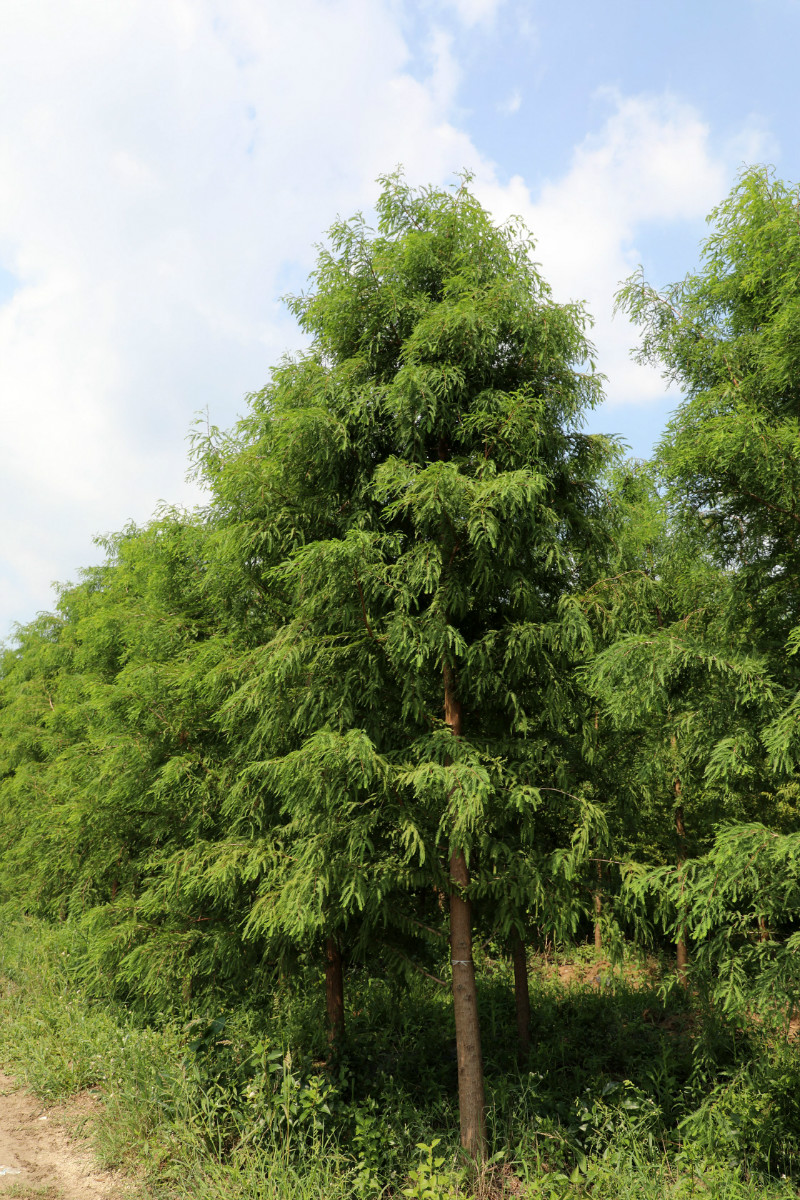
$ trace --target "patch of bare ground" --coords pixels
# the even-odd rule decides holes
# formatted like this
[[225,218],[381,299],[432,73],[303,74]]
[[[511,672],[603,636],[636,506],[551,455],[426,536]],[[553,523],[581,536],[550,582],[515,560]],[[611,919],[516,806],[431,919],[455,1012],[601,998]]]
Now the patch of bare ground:
[[69,1134],[68,1128],[87,1121],[96,1102],[90,1095],[81,1095],[63,1106],[47,1107],[34,1096],[20,1088],[12,1077],[0,1073],[0,1197],[15,1197],[19,1200],[94,1200],[100,1198],[123,1200],[130,1196],[130,1183],[116,1173],[100,1169],[87,1148]]
[[661,967],[653,958],[640,965],[627,963],[622,966],[614,964],[603,958],[598,958],[588,962],[579,962],[571,961],[559,963],[543,956],[537,960],[536,968],[542,978],[552,981],[558,980],[565,988],[576,987],[586,987],[599,988],[615,981],[622,982],[633,989],[649,987],[660,978]]

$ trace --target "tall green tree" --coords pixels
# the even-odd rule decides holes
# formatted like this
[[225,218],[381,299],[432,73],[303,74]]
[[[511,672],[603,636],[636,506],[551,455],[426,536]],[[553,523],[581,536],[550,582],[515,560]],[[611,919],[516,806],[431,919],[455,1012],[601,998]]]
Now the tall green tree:
[[643,329],[640,358],[660,364],[686,393],[658,449],[673,508],[695,535],[708,558],[732,573],[727,611],[732,640],[745,629],[750,649],[761,655],[774,685],[763,690],[763,732],[772,767],[781,771],[793,770],[799,748],[795,699],[800,683],[795,650],[799,620],[798,595],[800,508],[800,393],[798,389],[798,330],[800,326],[800,191],[777,180],[768,168],[748,168],[726,200],[711,213],[699,271],[660,291],[646,283],[640,271],[624,285],[618,300]]
[[559,601],[588,578],[603,538],[599,474],[612,451],[609,440],[580,432],[583,413],[602,395],[580,306],[555,304],[532,262],[530,238],[517,222],[498,228],[467,189],[413,191],[399,175],[384,179],[375,231],[360,217],[335,223],[311,281],[311,291],[289,302],[312,343],[309,351],[279,367],[233,438],[201,446],[204,469],[236,543],[247,551],[255,587],[279,595],[288,619],[261,649],[249,682],[226,706],[230,722],[249,718],[249,763],[230,799],[233,832],[257,826],[259,794],[275,796],[281,808],[280,851],[264,871],[250,929],[338,939],[357,926],[368,937],[394,922],[412,919],[421,893],[436,888],[448,901],[462,1143],[474,1155],[486,1150],[482,1062],[472,946],[472,906],[476,896],[511,899],[524,914],[543,877],[542,829],[556,829],[569,846],[576,814],[566,797],[570,739],[581,734],[570,705],[569,673],[575,656],[560,631]]

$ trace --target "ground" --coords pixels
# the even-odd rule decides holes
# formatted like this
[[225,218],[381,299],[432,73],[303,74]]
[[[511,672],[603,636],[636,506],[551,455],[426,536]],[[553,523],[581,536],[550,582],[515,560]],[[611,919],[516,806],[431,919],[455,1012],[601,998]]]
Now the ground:
[[68,1134],[66,1127],[75,1123],[92,1103],[90,1099],[79,1100],[67,1107],[45,1108],[39,1100],[19,1088],[12,1077],[0,1073],[0,1197],[15,1197],[20,1200],[94,1200],[101,1197],[123,1200],[125,1189],[122,1182],[114,1173],[100,1170],[90,1154]]

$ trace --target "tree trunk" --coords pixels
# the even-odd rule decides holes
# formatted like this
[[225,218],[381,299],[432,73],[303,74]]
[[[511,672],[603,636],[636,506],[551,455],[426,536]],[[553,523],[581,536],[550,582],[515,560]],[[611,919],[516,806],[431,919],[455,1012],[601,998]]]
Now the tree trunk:
[[760,915],[758,919],[759,935],[759,939],[762,943],[770,941],[770,931],[766,919],[764,915]]
[[463,852],[454,848],[450,858],[450,875],[454,885],[450,898],[452,979],[458,1070],[460,1133],[461,1145],[472,1156],[482,1161],[486,1159],[487,1149],[483,1070],[475,977],[472,950],[471,903],[455,888],[466,888],[469,883],[469,874]]
[[345,1029],[343,979],[342,957],[336,938],[332,935],[327,938],[326,949],[326,1002],[328,1029],[328,1041],[332,1048],[337,1047],[342,1041]]
[[[598,887],[594,894],[594,909],[595,913],[594,930],[594,944],[596,954],[601,954],[602,950],[602,930],[601,926],[602,906],[602,881],[603,871],[602,864],[598,861],[596,864],[596,870],[598,883]],[[599,729],[599,710],[595,710],[594,727],[596,734]]]
[[[685,931],[685,927],[680,923],[676,945],[676,965],[679,981],[686,987],[686,976],[689,958]],[[683,805],[678,803],[675,813],[676,831],[678,848],[677,853],[677,864],[680,877],[685,858],[685,831]],[[680,781],[675,779],[675,790],[676,796],[680,797],[681,791]],[[684,887],[681,879],[681,892]],[[679,920],[683,914],[679,913]]]
[[520,1066],[524,1066],[528,1061],[530,1050],[530,1001],[526,945],[515,928],[512,933],[512,950],[514,969],[515,1002],[518,1045],[518,1059]]
[[602,929],[601,925],[602,909],[602,891],[601,893],[603,871],[601,862],[597,862],[596,867],[598,887],[594,894],[594,909],[595,913],[594,932],[594,942],[595,952],[599,955],[602,951]]
[[[472,954],[472,926],[470,901],[464,893],[469,884],[469,872],[462,848],[453,848],[449,859],[450,887],[450,934],[453,996],[458,1072],[460,1131],[461,1146],[473,1157],[483,1162],[487,1155],[487,1143],[483,1069],[475,976]],[[457,738],[461,733],[461,706],[455,694],[453,670],[446,662],[443,667],[445,720]]]

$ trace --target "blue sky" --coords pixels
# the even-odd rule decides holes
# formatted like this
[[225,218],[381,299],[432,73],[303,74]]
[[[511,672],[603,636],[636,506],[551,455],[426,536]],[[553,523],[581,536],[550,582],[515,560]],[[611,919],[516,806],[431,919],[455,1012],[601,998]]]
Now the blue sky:
[[317,242],[336,215],[371,209],[378,175],[402,163],[414,183],[446,183],[461,167],[474,171],[476,193],[498,218],[521,214],[537,239],[536,256],[558,299],[584,299],[594,315],[599,367],[608,375],[606,403],[590,417],[590,428],[622,433],[637,456],[647,456],[680,396],[667,394],[658,373],[630,362],[635,330],[610,314],[614,288],[640,261],[653,283],[665,283],[696,267],[706,213],[727,194],[744,162],[770,162],[786,181],[800,180],[796,55],[800,22],[798,0],[675,0],[657,5],[627,0],[563,0],[558,6],[529,0],[160,0],[9,0],[0,50],[0,433],[5,459],[0,481],[0,637],[54,603],[51,581],[69,579],[100,556],[91,536],[148,518],[159,503],[192,504],[203,499],[186,479],[186,433],[197,411],[207,408],[214,424],[229,426],[280,355],[301,342],[278,297],[303,285]]

